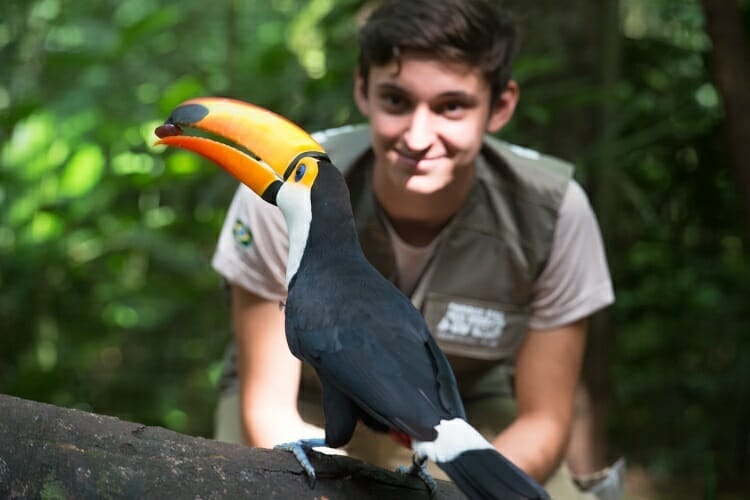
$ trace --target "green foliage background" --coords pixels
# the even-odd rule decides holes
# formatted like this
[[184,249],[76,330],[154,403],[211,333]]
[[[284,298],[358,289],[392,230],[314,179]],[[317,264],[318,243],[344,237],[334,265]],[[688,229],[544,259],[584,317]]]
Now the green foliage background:
[[[235,182],[193,155],[153,148],[153,130],[181,100],[202,95],[228,95],[269,107],[311,130],[359,121],[350,96],[356,43],[354,22],[361,0],[257,0],[225,2],[120,0],[8,0],[0,8],[0,392],[170,428],[192,434],[209,436],[221,353],[230,336],[221,284],[208,263]],[[505,139],[567,157],[579,165],[578,176],[591,195],[605,235],[619,300],[613,308],[612,446],[658,477],[701,477],[708,492],[724,479],[743,480],[748,468],[750,437],[750,272],[738,191],[723,144],[721,101],[710,80],[710,47],[696,0],[621,0],[610,40],[614,52],[590,54],[590,40],[581,40],[575,12],[538,20],[548,27],[568,20],[575,29],[536,33],[530,23],[515,74],[523,89],[523,100],[514,123],[503,133]],[[589,16],[605,24],[602,10],[588,10]]]

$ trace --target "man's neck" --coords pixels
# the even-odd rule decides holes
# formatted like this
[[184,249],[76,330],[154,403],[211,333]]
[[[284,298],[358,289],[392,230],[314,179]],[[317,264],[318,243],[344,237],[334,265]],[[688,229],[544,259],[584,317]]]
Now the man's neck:
[[391,186],[379,181],[377,175],[373,177],[373,191],[375,198],[395,231],[404,242],[416,246],[424,246],[433,241],[467,201],[473,184],[474,176],[473,172],[464,179],[452,183],[444,189],[430,194],[424,194],[411,192],[404,189],[395,189]]

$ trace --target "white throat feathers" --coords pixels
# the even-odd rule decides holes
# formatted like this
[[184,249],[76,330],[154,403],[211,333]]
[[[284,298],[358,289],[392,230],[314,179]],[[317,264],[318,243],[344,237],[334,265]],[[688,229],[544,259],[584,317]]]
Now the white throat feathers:
[[286,274],[286,283],[288,287],[299,268],[309,235],[312,215],[311,204],[311,194],[310,189],[303,185],[286,182],[281,187],[277,193],[276,204],[282,211],[287,225],[289,240],[289,251]]

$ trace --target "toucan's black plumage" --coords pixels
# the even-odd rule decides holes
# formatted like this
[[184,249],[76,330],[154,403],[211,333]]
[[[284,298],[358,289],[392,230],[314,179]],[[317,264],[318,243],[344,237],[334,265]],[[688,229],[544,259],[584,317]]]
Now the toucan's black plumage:
[[[549,498],[535,481],[507,460],[467,423],[453,372],[418,311],[404,295],[370,265],[359,246],[348,191],[343,177],[322,153],[322,149],[302,131],[268,111],[237,101],[198,99],[185,104],[204,106],[209,112],[197,122],[173,119],[161,132],[171,135],[172,125],[197,127],[226,137],[255,153],[254,146],[267,148],[268,153],[259,155],[261,163],[224,145],[199,138],[166,137],[159,142],[202,153],[235,175],[260,195],[281,208],[289,229],[290,253],[287,273],[286,334],[291,353],[312,365],[322,380],[326,446],[339,447],[349,442],[358,419],[378,431],[391,431],[409,436],[415,454],[434,460],[469,498]],[[277,134],[257,136],[247,125],[256,123]],[[283,155],[284,141],[294,142],[298,149]],[[307,140],[312,156],[300,153]],[[268,155],[280,155],[269,161]]]
[[[286,305],[286,334],[292,353],[315,367],[323,385],[326,420],[326,443],[334,448],[349,442],[358,414],[363,411],[388,428],[399,430],[420,441],[435,440],[435,428],[443,418],[465,417],[452,371],[422,319],[410,302],[392,283],[386,280],[369,264],[359,246],[347,188],[338,170],[326,161],[320,161],[318,177],[311,191],[312,215],[309,236],[299,268],[289,284]],[[355,405],[352,411],[347,411],[346,405]]]
[[[346,184],[338,170],[327,161],[320,161],[318,176],[311,190],[312,214],[308,239],[298,270],[289,283],[286,305],[286,336],[293,354],[311,364],[321,379],[326,420],[326,446],[341,447],[350,440],[358,418],[369,416],[380,424],[373,427],[406,433],[413,441],[436,441],[440,422],[466,418],[452,370],[428,329],[421,315],[397,288],[369,264],[359,246]],[[545,493],[537,484],[493,449],[488,447],[459,453],[453,460],[436,461],[467,495],[473,498],[545,498]]]

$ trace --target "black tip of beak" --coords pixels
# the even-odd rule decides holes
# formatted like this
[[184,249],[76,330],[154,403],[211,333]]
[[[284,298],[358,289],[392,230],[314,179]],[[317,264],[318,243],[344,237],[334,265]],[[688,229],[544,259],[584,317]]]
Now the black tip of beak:
[[181,125],[188,125],[196,123],[203,119],[209,114],[209,109],[205,106],[200,104],[193,103],[187,104],[175,108],[169,118],[167,119],[166,123]]
[[209,109],[201,104],[186,104],[175,109],[163,125],[156,128],[155,133],[159,138],[182,135],[183,132],[179,125],[190,125],[198,122],[209,114]]
[[161,125],[155,129],[155,135],[161,139],[166,137],[182,135],[183,131],[179,126],[169,122],[164,123],[166,124]]

